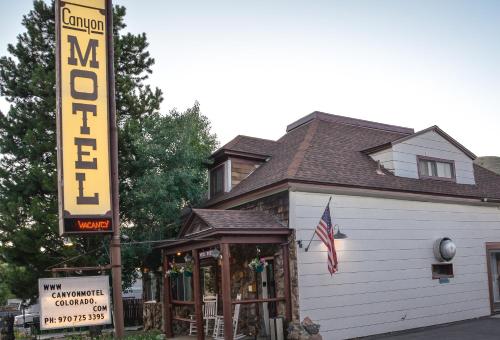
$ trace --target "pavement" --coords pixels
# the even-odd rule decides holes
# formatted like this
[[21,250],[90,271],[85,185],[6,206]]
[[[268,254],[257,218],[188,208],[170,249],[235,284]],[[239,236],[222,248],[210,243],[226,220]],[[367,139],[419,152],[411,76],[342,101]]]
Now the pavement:
[[373,337],[367,337],[367,339],[401,340],[426,340],[430,339],[437,340],[500,340],[500,318],[493,316],[494,317],[483,318],[463,321],[449,324],[434,326],[413,330],[404,331],[398,334],[384,335]]

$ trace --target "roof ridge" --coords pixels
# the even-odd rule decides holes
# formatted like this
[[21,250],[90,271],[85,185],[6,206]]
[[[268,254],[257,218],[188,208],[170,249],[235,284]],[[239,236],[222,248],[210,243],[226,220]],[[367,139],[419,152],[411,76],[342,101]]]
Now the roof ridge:
[[314,120],[310,125],[308,129],[293,158],[287,169],[286,173],[288,177],[294,177],[305,156],[305,153],[310,146],[311,146],[311,142],[317,130],[319,124],[318,120]]
[[361,119],[327,113],[319,111],[315,111],[307,115],[288,125],[286,131],[287,133],[313,120],[321,120],[329,122],[355,126],[365,128],[369,128],[384,131],[394,132],[404,134],[410,134],[414,133],[414,129],[400,126],[382,123]]
[[233,138],[234,139],[235,139],[239,137],[241,137],[255,139],[266,141],[274,142],[277,143],[277,141],[270,139],[258,137],[250,136],[246,135],[242,135],[240,134]]

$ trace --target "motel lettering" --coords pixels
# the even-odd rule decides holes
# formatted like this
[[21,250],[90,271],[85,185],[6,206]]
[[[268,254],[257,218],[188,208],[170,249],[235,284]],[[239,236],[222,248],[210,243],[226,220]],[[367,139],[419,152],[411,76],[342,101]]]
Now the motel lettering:
[[102,8],[92,7],[82,1],[70,2],[62,2],[59,11],[58,38],[59,45],[58,62],[58,86],[59,91],[58,120],[60,163],[60,190],[62,202],[60,213],[61,219],[61,234],[76,233],[113,232],[110,162],[109,117],[108,51],[106,32],[105,2],[102,0]]

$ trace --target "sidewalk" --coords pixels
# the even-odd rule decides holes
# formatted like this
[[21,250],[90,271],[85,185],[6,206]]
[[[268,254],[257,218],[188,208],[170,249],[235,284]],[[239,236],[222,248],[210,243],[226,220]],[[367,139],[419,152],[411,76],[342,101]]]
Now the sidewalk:
[[427,327],[416,330],[409,330],[398,334],[388,335],[382,335],[363,338],[364,339],[410,340],[426,340],[430,339],[441,340],[468,340],[472,339],[489,340],[500,340],[500,318],[494,316],[492,317],[463,321],[451,324]]

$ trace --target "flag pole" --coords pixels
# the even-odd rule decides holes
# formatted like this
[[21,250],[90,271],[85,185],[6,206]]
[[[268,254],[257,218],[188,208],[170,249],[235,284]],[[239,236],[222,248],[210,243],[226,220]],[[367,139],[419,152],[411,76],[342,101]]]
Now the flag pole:
[[[305,247],[305,252],[308,252],[308,250],[316,233],[316,228],[313,232],[313,234],[306,248]],[[329,206],[332,198],[332,197],[331,195],[327,204],[327,206]]]

